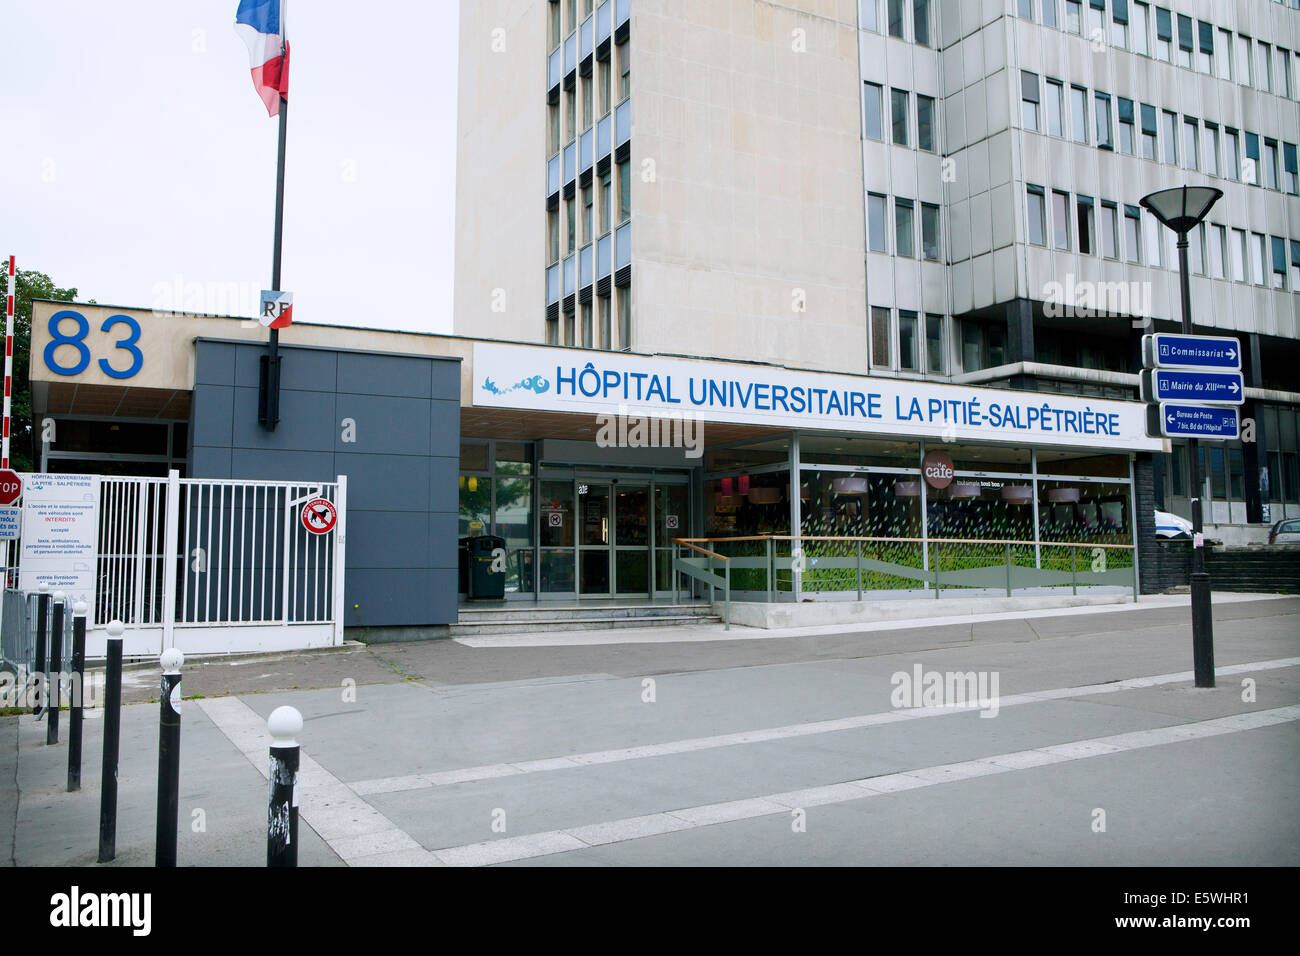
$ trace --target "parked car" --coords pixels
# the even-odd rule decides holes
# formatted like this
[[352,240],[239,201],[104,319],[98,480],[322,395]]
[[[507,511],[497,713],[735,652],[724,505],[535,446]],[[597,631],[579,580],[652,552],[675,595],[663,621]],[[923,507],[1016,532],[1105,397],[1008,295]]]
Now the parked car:
[[1269,539],[1269,544],[1300,544],[1300,519],[1276,521],[1270,530]]
[[1161,537],[1179,539],[1192,537],[1193,527],[1191,522],[1171,513],[1155,510],[1156,536]]

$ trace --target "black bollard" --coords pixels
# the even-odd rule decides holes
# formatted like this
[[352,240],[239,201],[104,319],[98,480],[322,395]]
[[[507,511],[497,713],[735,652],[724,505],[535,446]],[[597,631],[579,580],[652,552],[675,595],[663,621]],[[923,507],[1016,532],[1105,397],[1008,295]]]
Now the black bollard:
[[46,677],[48,716],[47,721],[47,745],[58,744],[61,695],[62,650],[64,631],[65,596],[61,591],[53,595],[54,600],[49,638],[49,670]]
[[35,654],[32,673],[28,677],[28,682],[31,689],[33,702],[32,713],[36,717],[43,713],[47,689],[45,679],[47,662],[46,657],[46,644],[49,602],[48,586],[43,583],[39,585],[39,594],[37,604],[37,624]]
[[155,867],[175,867],[177,863],[179,796],[179,774],[181,718],[181,667],[184,655],[178,648],[168,648],[159,658],[163,669],[160,687],[160,712]]
[[81,782],[82,746],[83,727],[85,639],[87,604],[79,601],[74,605],[72,657],[70,666],[72,695],[70,706],[68,761],[68,779],[67,788],[69,792],[79,790]]
[[121,693],[122,655],[122,635],[125,628],[121,621],[113,620],[107,626],[107,662],[106,671],[104,732],[102,766],[99,848],[98,863],[111,862],[115,857]]
[[296,867],[298,862],[298,805],[296,790],[300,753],[296,737],[304,725],[301,715],[294,707],[282,706],[273,711],[268,720],[268,729],[272,737],[269,768],[270,798],[268,813],[267,867]]

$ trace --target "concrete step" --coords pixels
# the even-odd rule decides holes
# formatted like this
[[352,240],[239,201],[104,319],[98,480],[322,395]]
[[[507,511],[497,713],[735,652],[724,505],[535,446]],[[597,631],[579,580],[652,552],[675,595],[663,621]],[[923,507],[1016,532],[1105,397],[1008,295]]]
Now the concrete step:
[[452,638],[502,634],[663,627],[721,623],[722,618],[711,611],[703,614],[665,615],[637,617],[585,617],[545,620],[516,620],[512,621],[476,620],[467,622],[463,616],[459,623],[450,625],[449,631]]
[[462,624],[487,623],[547,623],[590,619],[614,621],[628,619],[657,620],[698,616],[715,616],[712,607],[706,604],[608,605],[548,607],[545,603],[521,603],[514,607],[506,606],[478,607],[463,603],[458,610],[458,621]]

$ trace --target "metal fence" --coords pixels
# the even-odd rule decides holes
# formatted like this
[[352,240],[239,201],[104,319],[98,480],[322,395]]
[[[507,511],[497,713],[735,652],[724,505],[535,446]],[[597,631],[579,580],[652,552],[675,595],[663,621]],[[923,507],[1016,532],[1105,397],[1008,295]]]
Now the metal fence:
[[[0,667],[17,675],[21,683],[29,674],[45,671],[45,662],[36,662],[36,638],[38,623],[38,593],[26,593],[13,589],[5,589],[0,597]],[[68,604],[65,608],[60,659],[66,669],[71,659],[72,643],[72,607]],[[46,626],[46,652],[47,656],[53,639],[52,623],[54,603],[52,598],[48,602]]]

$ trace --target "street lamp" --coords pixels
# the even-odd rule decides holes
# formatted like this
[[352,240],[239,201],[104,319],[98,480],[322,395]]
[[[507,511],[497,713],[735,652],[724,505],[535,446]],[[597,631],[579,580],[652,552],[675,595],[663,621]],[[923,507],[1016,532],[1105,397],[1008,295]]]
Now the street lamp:
[[[1190,577],[1195,685],[1202,688],[1215,687],[1210,579],[1204,562],[1201,470],[1198,438],[1189,438],[1192,496],[1191,503],[1194,540],[1192,571]],[[1180,277],[1182,332],[1187,335],[1193,334],[1188,255],[1188,233],[1201,223],[1214,205],[1225,193],[1218,188],[1182,186],[1155,192],[1142,199],[1140,203],[1164,225],[1177,233]]]

